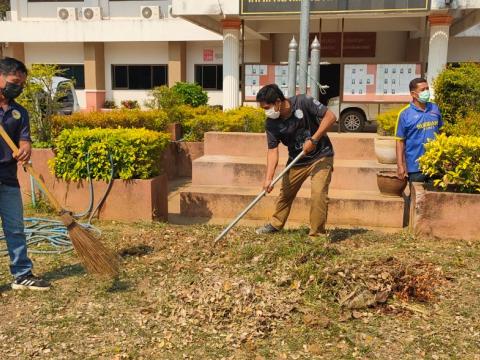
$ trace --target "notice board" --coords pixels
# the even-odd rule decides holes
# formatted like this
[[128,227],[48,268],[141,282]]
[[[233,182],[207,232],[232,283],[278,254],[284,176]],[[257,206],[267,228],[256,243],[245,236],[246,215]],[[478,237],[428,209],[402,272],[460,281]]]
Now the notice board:
[[345,102],[407,102],[411,100],[409,85],[410,81],[417,77],[421,77],[421,64],[346,64],[344,67],[343,96],[342,100]]

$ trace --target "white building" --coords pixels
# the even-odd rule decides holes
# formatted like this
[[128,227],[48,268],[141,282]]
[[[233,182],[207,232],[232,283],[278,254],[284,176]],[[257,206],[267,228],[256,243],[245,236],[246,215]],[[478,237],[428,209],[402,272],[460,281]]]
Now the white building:
[[[142,105],[151,86],[170,84],[180,81],[199,82],[209,93],[211,104],[223,104],[226,109],[238,106],[244,98],[239,90],[242,77],[240,65],[245,64],[278,64],[286,62],[288,57],[288,44],[294,34],[298,41],[299,17],[296,7],[300,2],[292,0],[273,1],[253,0],[166,0],[152,1],[102,0],[68,1],[11,0],[11,9],[5,21],[0,21],[0,40],[3,44],[3,54],[24,60],[27,64],[44,63],[65,65],[76,79],[82,108],[101,109],[105,100],[113,100],[118,104],[123,100],[138,100]],[[322,75],[322,81],[331,86],[331,96],[338,95],[342,87],[340,79],[344,64],[389,64],[416,63],[422,66],[431,81],[448,62],[480,61],[480,0],[397,0],[393,9],[383,5],[392,1],[349,1],[350,8],[340,8],[344,1],[319,2],[319,8],[312,7],[310,31],[322,37],[322,60],[332,64]],[[376,3],[378,8],[364,8],[367,4]]]

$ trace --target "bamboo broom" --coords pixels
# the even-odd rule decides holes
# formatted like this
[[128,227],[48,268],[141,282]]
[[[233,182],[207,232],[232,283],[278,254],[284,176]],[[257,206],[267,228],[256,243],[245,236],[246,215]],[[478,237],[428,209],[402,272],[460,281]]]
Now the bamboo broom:
[[[88,272],[99,275],[113,277],[117,276],[119,271],[118,264],[118,260],[115,254],[105,247],[100,240],[95,237],[92,233],[78,223],[67,210],[63,209],[59,202],[49,190],[43,181],[30,163],[24,165],[26,170],[36,181],[41,188],[67,228],[72,244],[78,255]],[[10,148],[15,156],[20,151],[7,133],[2,125],[0,125],[0,135]]]

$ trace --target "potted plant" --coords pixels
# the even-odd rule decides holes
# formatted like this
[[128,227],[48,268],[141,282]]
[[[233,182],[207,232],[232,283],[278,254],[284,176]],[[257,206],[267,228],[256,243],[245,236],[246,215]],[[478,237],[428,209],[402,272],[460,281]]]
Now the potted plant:
[[378,162],[382,164],[397,164],[396,155],[396,141],[394,137],[397,118],[399,113],[403,107],[396,108],[383,113],[379,114],[377,118],[377,136],[374,141],[375,152]]

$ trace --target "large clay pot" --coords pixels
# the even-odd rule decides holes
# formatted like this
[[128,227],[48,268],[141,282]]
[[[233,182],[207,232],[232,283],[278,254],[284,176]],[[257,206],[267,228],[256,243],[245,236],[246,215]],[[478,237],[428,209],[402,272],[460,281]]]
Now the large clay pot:
[[397,164],[396,155],[396,141],[394,137],[388,136],[377,136],[374,140],[375,153],[377,158],[378,162],[382,164]]
[[396,172],[392,171],[379,171],[377,174],[377,184],[380,191],[382,195],[389,196],[401,196],[407,184],[407,179],[405,178],[401,180],[397,176]]

